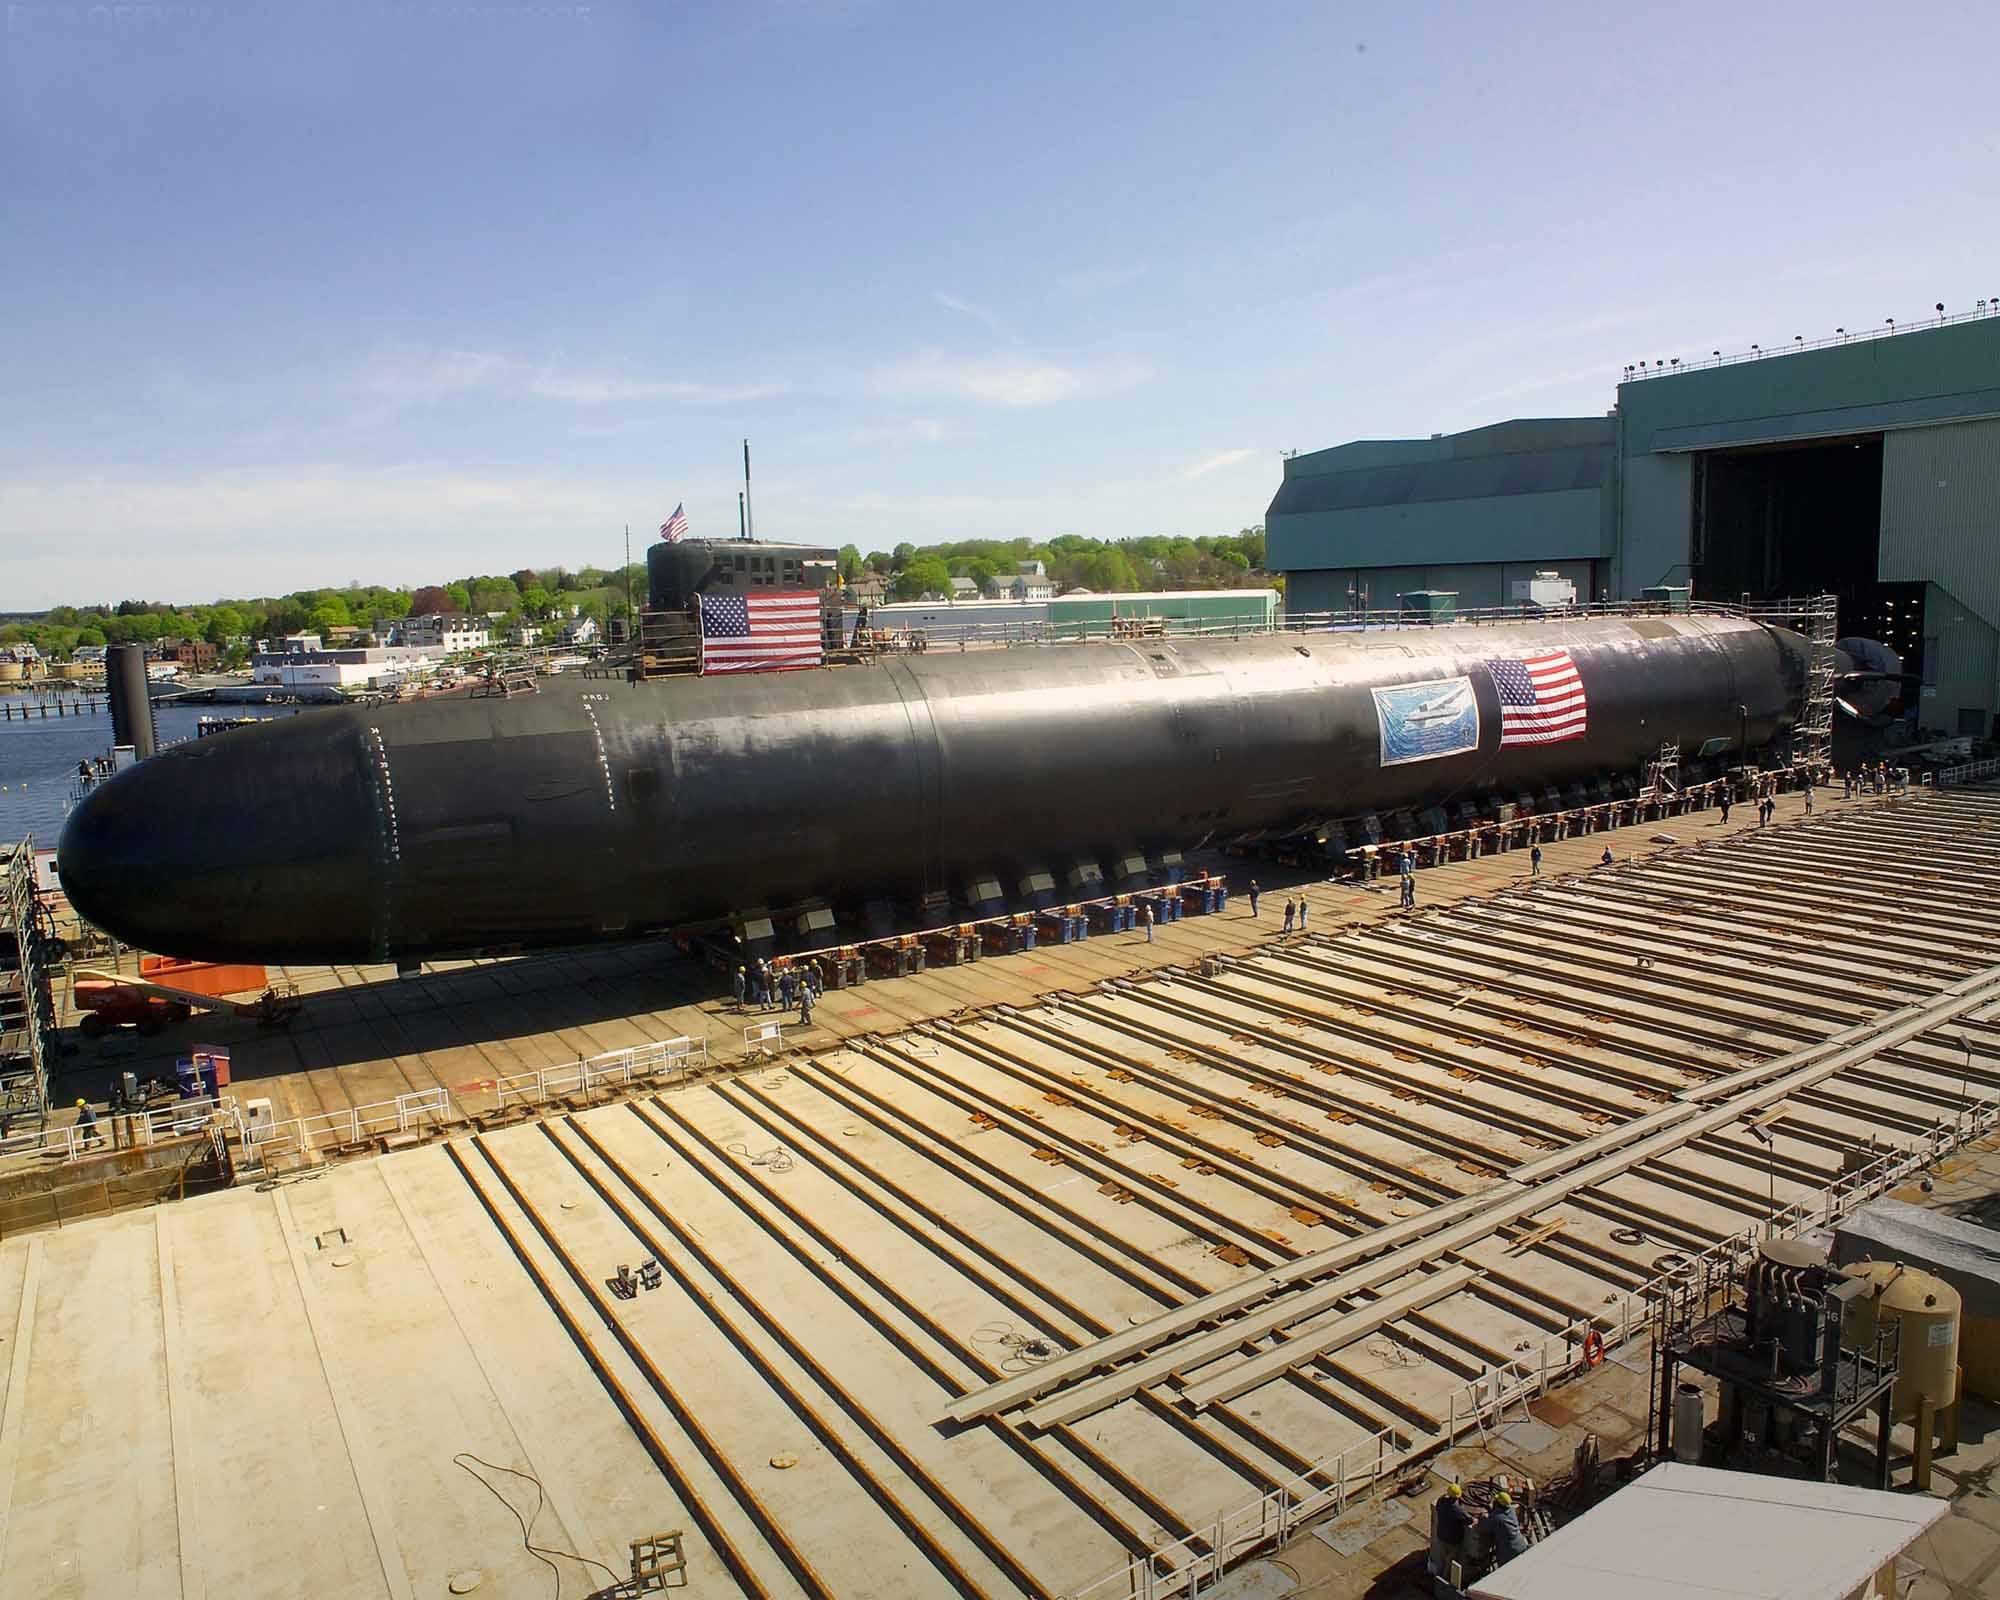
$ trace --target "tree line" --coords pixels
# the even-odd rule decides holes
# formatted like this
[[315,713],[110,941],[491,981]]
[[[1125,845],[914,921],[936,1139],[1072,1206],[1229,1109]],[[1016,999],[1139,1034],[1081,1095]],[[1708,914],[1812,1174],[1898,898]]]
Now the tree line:
[[[409,588],[359,584],[187,606],[128,599],[112,605],[56,606],[39,618],[0,625],[0,646],[29,642],[45,655],[67,657],[78,647],[194,638],[216,645],[224,665],[241,665],[252,641],[351,626],[374,632],[410,614],[455,613],[499,616],[501,627],[568,617],[572,607],[600,622],[625,608],[628,581],[635,606],[646,605],[646,569],[638,562],[626,568],[525,568]],[[1283,582],[1264,576],[1265,533],[1261,525],[1227,535],[1198,537],[1148,536],[1109,541],[1063,534],[1045,541],[976,539],[919,545],[909,542],[864,554],[856,543],[840,547],[837,561],[844,582],[875,573],[898,600],[948,594],[952,577],[968,578],[982,589],[1016,575],[1024,564],[1039,561],[1059,592],[1080,589],[1109,593],[1157,589],[1224,588]]]
[[1108,541],[1077,535],[1059,535],[1042,543],[1028,538],[947,542],[920,546],[908,542],[863,556],[857,544],[844,545],[838,553],[842,579],[853,582],[865,572],[883,577],[895,599],[913,599],[949,592],[951,578],[965,577],[984,590],[1017,574],[1024,563],[1039,562],[1060,593],[1079,588],[1106,593],[1159,589],[1228,588],[1264,583],[1265,531],[1260,525],[1231,535],[1197,537],[1147,536]]
[[114,605],[56,606],[39,618],[0,625],[0,646],[27,642],[46,655],[64,658],[78,647],[136,643],[150,645],[164,639],[202,639],[216,646],[224,665],[241,664],[254,641],[298,633],[326,634],[342,626],[377,631],[404,617],[434,613],[499,614],[503,626],[571,616],[571,607],[598,620],[624,608],[628,576],[635,605],[645,605],[645,568],[636,562],[629,568],[523,569],[507,574],[474,575],[411,589],[354,583],[272,597],[223,599],[206,605],[178,606],[163,602],[124,600]]

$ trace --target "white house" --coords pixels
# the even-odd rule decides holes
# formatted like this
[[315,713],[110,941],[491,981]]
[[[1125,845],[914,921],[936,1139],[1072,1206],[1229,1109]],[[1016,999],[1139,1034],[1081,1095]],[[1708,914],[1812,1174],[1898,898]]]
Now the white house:
[[1038,559],[1019,562],[1015,576],[998,578],[996,584],[999,597],[1019,601],[1041,601],[1055,598],[1057,590],[1054,582],[1047,577],[1044,563]]
[[586,615],[575,615],[561,629],[561,642],[570,646],[586,646],[596,643],[599,638],[599,628],[594,618]]
[[484,617],[452,613],[433,613],[405,618],[401,625],[400,643],[409,648],[442,647],[448,654],[487,648],[492,643],[490,626]]

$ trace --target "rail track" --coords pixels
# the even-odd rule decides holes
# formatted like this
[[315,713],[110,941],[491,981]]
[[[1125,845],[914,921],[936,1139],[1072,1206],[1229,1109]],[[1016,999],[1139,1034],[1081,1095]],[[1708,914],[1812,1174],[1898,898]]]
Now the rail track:
[[[2000,793],[1958,791],[1829,816],[1379,922],[1274,941],[1254,955],[867,1038],[720,1082],[448,1144],[451,1165],[690,1515],[705,1571],[749,1594],[1070,1595],[1121,1569],[1163,1592],[1235,1554],[1210,1533],[1219,1511],[1344,1472],[1329,1459],[1389,1439],[1402,1457],[1466,1425],[1462,1394],[1498,1369],[1619,1327],[1659,1273],[1824,1193],[1870,1151],[1942,1148],[2000,1088]],[[606,1281],[642,1260],[661,1264],[660,1288],[621,1300]]]

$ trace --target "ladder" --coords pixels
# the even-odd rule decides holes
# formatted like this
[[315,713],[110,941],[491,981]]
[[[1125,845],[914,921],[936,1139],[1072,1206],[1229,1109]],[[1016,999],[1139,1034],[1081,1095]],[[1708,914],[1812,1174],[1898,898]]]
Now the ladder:
[[1839,670],[1835,641],[1837,633],[1837,598],[1831,594],[1821,594],[1810,599],[1802,617],[1808,649],[1807,682],[1795,746],[1798,760],[1808,769],[1809,781],[1819,782],[1830,776],[1832,765],[1832,738]]
[[1678,740],[1666,740],[1661,743],[1657,755],[1648,765],[1648,792],[1655,801],[1664,802],[1678,797],[1681,787],[1679,775],[1681,749]]

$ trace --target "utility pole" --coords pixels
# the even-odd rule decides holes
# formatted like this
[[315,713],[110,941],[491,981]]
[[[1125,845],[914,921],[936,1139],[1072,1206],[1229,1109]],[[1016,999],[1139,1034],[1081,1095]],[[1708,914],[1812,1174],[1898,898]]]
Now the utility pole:
[[754,509],[750,493],[751,480],[750,453],[747,437],[743,442],[745,485],[743,495],[744,517],[744,535],[746,539],[754,537]]
[[739,539],[748,539],[746,504],[746,495],[744,491],[739,491]]
[[624,526],[625,574],[625,585],[627,593],[627,638],[629,643],[634,635],[633,622],[634,624],[629,522]]

